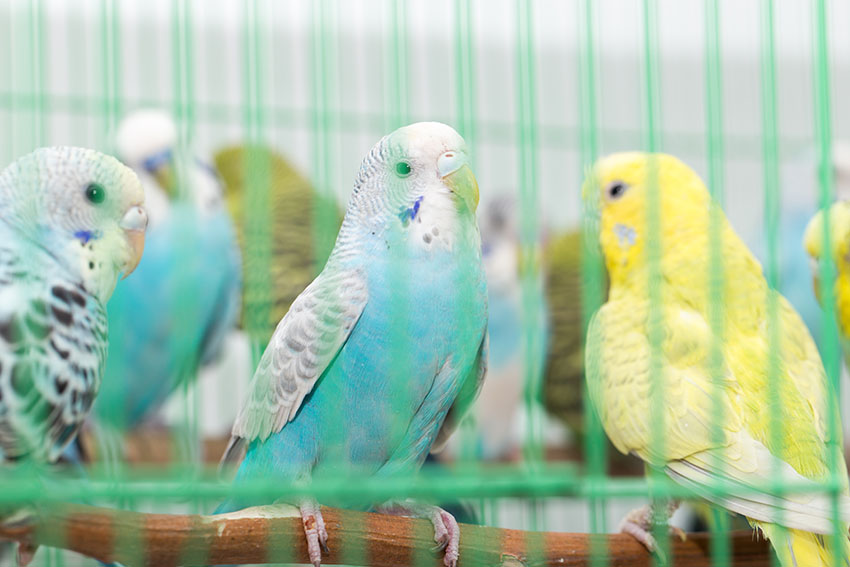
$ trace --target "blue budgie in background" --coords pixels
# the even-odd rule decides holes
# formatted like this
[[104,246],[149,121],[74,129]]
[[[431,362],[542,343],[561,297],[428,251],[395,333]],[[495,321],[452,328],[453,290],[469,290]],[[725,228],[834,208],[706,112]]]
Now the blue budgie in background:
[[[147,216],[143,206],[144,193],[136,175],[113,158],[82,148],[58,147],[41,149],[17,160],[0,174],[0,462],[29,459],[39,462],[55,462],[74,439],[90,410],[101,383],[107,347],[107,320],[106,307],[120,274],[129,275],[137,265],[142,254]],[[19,563],[27,564],[36,550],[29,545],[19,549]]]
[[[487,290],[481,262],[480,239],[475,213],[478,203],[478,185],[469,167],[465,141],[450,127],[437,123],[418,123],[399,129],[380,140],[363,160],[336,244],[322,272],[294,302],[277,327],[253,377],[222,463],[240,463],[234,483],[240,485],[260,480],[281,482],[282,486],[321,477],[410,475],[419,468],[432,446],[444,443],[477,393],[486,371]],[[436,541],[445,549],[444,564],[454,567],[458,558],[459,528],[453,516],[437,507],[407,501],[387,503],[378,508],[382,512],[426,517],[434,524]],[[319,566],[328,535],[316,500],[306,498],[293,502],[300,508],[312,564]],[[219,514],[276,500],[272,498],[230,499],[218,507]]]
[[[489,345],[488,377],[468,418],[472,423],[474,430],[468,439],[464,430],[450,440],[444,453],[438,454],[439,460],[456,459],[461,456],[490,461],[518,460],[529,433],[529,407],[526,402],[526,363],[531,362],[541,373],[545,366],[548,339],[547,306],[542,286],[542,277],[529,305],[531,313],[524,313],[520,250],[517,199],[511,193],[492,198],[483,208],[480,218],[483,264],[486,276],[488,293],[488,323]],[[544,423],[544,444],[556,444],[565,436],[563,427],[546,418],[539,396],[530,406],[536,417]],[[525,343],[526,325],[534,325],[538,340],[534,352],[526,353]],[[542,379],[539,374],[534,380]]]
[[232,222],[225,208],[220,186],[213,170],[194,156],[185,156],[177,146],[177,128],[169,114],[156,110],[142,110],[129,114],[120,124],[117,134],[118,156],[138,173],[144,187],[150,215],[146,254],[133,278],[114,295],[109,314],[110,341],[104,386],[96,407],[96,414],[101,422],[121,428],[131,428],[155,414],[171,392],[185,380],[195,378],[199,366],[215,359],[238,317],[241,298],[241,263]]

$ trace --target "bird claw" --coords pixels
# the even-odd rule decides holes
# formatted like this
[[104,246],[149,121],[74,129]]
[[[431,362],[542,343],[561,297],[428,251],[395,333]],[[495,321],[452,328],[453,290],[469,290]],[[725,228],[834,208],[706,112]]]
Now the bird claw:
[[27,567],[32,561],[39,546],[28,543],[20,542],[18,546],[17,555],[18,565],[21,567]]
[[456,567],[459,555],[459,546],[460,530],[456,519],[448,512],[436,506],[422,505],[410,503],[393,503],[378,507],[378,511],[386,514],[406,516],[429,519],[434,527],[434,539],[437,545],[430,549],[435,553],[444,552],[444,567]]
[[328,535],[326,529],[324,520],[320,511],[318,505],[315,501],[304,501],[299,508],[301,513],[307,544],[309,558],[314,567],[321,567],[322,550],[326,553],[330,551],[327,545]]
[[[658,545],[656,540],[651,531],[653,524],[653,516],[652,509],[648,506],[631,511],[622,521],[620,525],[620,532],[630,535],[640,543],[651,553],[655,554],[661,564],[667,564],[667,558],[663,551]],[[677,527],[667,525],[668,533],[672,536],[679,538],[682,542],[686,540],[686,533],[681,529]],[[673,502],[668,509],[668,517],[678,506],[678,502]]]
[[438,543],[437,547],[444,552],[444,565],[447,567],[455,567],[457,563],[459,555],[459,543],[460,531],[456,520],[450,513],[438,507],[433,507],[431,514],[431,520],[435,530],[434,540]]

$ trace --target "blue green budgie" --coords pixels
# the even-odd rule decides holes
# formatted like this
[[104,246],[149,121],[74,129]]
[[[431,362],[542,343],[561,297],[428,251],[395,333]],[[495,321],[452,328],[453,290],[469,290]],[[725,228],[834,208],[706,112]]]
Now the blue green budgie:
[[[109,308],[110,345],[103,388],[94,410],[101,422],[122,428],[132,428],[155,413],[180,383],[195,378],[199,366],[213,360],[219,353],[225,338],[235,325],[241,299],[241,263],[232,223],[225,208],[220,185],[212,169],[196,158],[190,156],[181,163],[176,124],[166,112],[155,110],[140,110],[127,115],[119,126],[117,140],[118,156],[137,172],[144,187],[150,220],[147,236],[147,250],[133,278],[116,291]],[[181,164],[185,164],[185,175],[176,174]]]
[[[105,305],[114,291],[119,274],[129,275],[137,265],[143,250],[147,216],[143,206],[144,193],[137,176],[113,158],[81,147],[42,148],[17,160],[0,174],[0,461],[31,459],[38,462],[55,462],[76,436],[91,407],[100,386],[107,348],[107,318]],[[35,550],[25,545],[18,553],[22,564],[27,564]]]
[[[437,123],[418,123],[397,130],[381,139],[363,160],[336,244],[322,272],[297,299],[277,327],[253,377],[246,400],[236,420],[222,464],[241,462],[234,482],[238,485],[261,479],[276,479],[284,485],[320,477],[347,476],[353,472],[381,476],[413,474],[420,466],[431,448],[444,443],[479,390],[486,370],[487,326],[486,284],[481,265],[480,237],[475,217],[479,187],[469,167],[465,141],[450,127]],[[444,564],[453,567],[458,559],[459,530],[455,518],[438,507],[396,502],[378,508],[383,512],[428,517],[435,527],[435,540],[445,549]],[[298,501],[312,563],[318,567],[328,535],[316,501],[307,497]],[[229,499],[218,508],[219,514],[274,500],[271,495],[266,499]]]

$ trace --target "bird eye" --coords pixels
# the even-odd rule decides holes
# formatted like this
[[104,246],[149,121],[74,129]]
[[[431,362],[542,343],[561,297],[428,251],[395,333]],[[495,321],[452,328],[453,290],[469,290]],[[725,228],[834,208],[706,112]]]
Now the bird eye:
[[412,169],[409,163],[405,161],[398,161],[395,166],[395,170],[396,174],[400,177],[406,177],[410,175],[412,171]]
[[100,185],[96,183],[92,183],[87,186],[85,193],[87,198],[91,203],[96,204],[100,204],[105,200],[106,196],[106,192],[104,188]]
[[606,195],[608,199],[613,200],[619,199],[626,191],[628,187],[626,184],[620,181],[612,181],[608,186],[606,190]]

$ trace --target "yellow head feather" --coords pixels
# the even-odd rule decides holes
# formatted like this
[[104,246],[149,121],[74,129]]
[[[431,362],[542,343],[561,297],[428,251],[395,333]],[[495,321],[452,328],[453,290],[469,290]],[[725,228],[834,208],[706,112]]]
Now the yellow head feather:
[[704,232],[708,225],[711,199],[704,185],[695,172],[673,155],[626,152],[611,155],[598,161],[584,185],[585,200],[591,211],[598,214],[600,221],[600,242],[612,282],[623,282],[638,269],[645,267],[646,244],[650,225],[648,221],[650,198],[656,190],[660,226],[665,248],[675,244],[677,239],[687,239],[689,232]]

